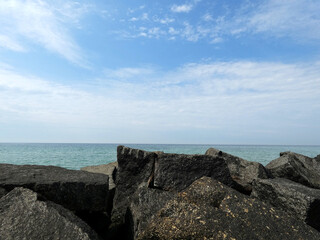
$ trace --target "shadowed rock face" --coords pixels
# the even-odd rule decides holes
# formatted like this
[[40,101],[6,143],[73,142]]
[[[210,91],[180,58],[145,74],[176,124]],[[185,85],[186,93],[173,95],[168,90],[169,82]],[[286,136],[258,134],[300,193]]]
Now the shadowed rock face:
[[0,187],[0,198],[1,198],[7,194],[7,191],[3,188]]
[[134,194],[126,215],[130,230],[131,234],[136,238],[146,227],[156,213],[170,200],[177,194],[169,191],[163,191],[158,189],[148,188],[139,188]]
[[270,172],[274,176],[272,177],[284,178],[303,184],[303,185],[315,188],[320,188],[320,162],[315,157],[314,159],[303,155],[291,152],[284,152],[280,153],[280,157],[270,162],[266,167]]
[[58,167],[50,166],[26,165],[22,165],[0,164],[0,186],[10,192],[14,187],[23,187],[28,188],[40,194],[47,199],[74,211],[106,211],[107,207],[108,189],[108,176],[101,174],[96,174],[82,171],[70,170]]
[[73,213],[62,207],[51,202],[47,202],[39,201],[36,193],[28,189],[20,188],[16,188],[0,199],[0,238],[8,240],[29,239],[61,239],[72,240],[76,239],[91,240],[99,239],[98,235],[84,222],[73,214]]
[[129,206],[133,195],[135,191],[139,188],[148,186],[153,172],[154,166],[154,162],[157,155],[156,153],[148,152],[136,149],[132,149],[127,147],[122,146],[118,146],[117,151],[118,170],[117,174],[116,183],[116,189],[113,203],[112,218],[112,222],[111,229],[115,229],[124,224],[125,222],[125,216],[127,209]]
[[274,209],[269,205],[258,200],[250,198],[208,177],[202,177],[167,203],[156,215],[143,232],[136,238],[140,240],[153,239],[259,239],[263,240],[268,239],[320,239],[320,235],[317,231],[300,221],[284,212]]
[[276,207],[283,210],[304,221],[309,225],[320,231],[320,190],[309,188],[305,186],[295,182],[285,179],[277,178],[275,179],[258,179],[254,181],[253,186],[253,190],[251,196],[258,198],[262,201],[267,202]]
[[243,188],[239,191],[249,194],[252,190],[252,180],[259,178],[265,179],[269,178],[269,174],[262,164],[255,162],[251,162],[241,158],[237,157],[214,148],[209,148],[205,154],[215,157],[219,157],[225,160],[226,164],[227,163],[230,174],[234,181],[235,181]]
[[219,157],[215,157],[207,155],[196,155],[174,154],[162,154],[157,157],[155,161],[154,176],[154,180],[153,187],[164,190],[175,191],[180,191],[189,186],[193,182],[198,179],[204,176],[210,177],[218,180],[229,186],[235,187],[236,184],[231,177],[227,165],[223,159]]

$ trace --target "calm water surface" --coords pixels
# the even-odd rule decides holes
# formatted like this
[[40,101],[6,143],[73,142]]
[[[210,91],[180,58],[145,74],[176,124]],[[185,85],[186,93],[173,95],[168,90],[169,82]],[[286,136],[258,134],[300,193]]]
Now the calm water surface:
[[[79,169],[84,166],[105,164],[116,160],[116,149],[119,144],[69,144],[37,143],[0,143],[0,163],[23,164],[53,165],[73,169]],[[251,161],[256,161],[265,165],[274,159],[278,157],[280,152],[287,151],[293,151],[310,157],[314,157],[320,153],[320,146],[296,146],[244,145],[199,145],[167,144],[123,144],[126,146],[151,151],[163,151],[169,153],[200,154],[204,154],[208,148],[213,147],[234,155],[238,156]]]

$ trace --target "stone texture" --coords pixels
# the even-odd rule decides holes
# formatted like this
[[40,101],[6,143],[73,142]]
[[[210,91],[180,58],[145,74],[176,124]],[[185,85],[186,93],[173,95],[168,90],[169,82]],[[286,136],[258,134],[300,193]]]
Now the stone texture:
[[153,217],[167,202],[173,198],[176,194],[172,192],[149,188],[142,188],[137,190],[134,194],[129,208],[127,212],[127,220],[130,230],[131,234],[135,238],[145,229],[148,224],[153,218]]
[[42,239],[51,240],[56,239],[72,240],[77,239],[88,240],[99,239],[98,235],[85,223],[71,212],[60,206],[51,202],[47,202],[39,201],[36,193],[28,189],[20,188],[16,188],[0,199],[0,239],[11,240],[17,240]]
[[269,202],[273,206],[283,210],[304,221],[309,225],[320,231],[320,190],[307,187],[298,183],[285,179],[277,178],[275,179],[258,179],[254,181],[253,186],[253,190],[251,196],[255,197],[265,202]]
[[8,191],[9,191],[16,187],[25,187],[39,193],[47,199],[73,211],[106,211],[107,207],[108,191],[108,176],[101,174],[96,174],[82,171],[70,170],[58,167],[50,166],[28,165],[22,165],[0,164],[0,186]]
[[0,187],[0,198],[1,198],[7,194],[7,191],[3,188]]
[[243,189],[240,191],[249,194],[252,190],[252,180],[259,178],[265,179],[269,178],[269,174],[262,164],[255,162],[251,162],[224,152],[214,148],[209,148],[205,154],[215,157],[219,157],[225,160],[228,166],[232,179],[238,183]]
[[174,154],[161,154],[155,159],[154,178],[153,187],[158,188],[164,190],[176,191],[180,191],[189,186],[193,182],[199,178],[203,176],[207,176],[220,181],[229,186],[238,187],[234,180],[231,178],[229,170],[226,163],[223,159],[219,157],[215,157],[207,155],[196,155]]
[[116,183],[116,187],[111,218],[112,220],[111,231],[118,231],[116,230],[112,230],[117,228],[125,223],[125,215],[128,208],[131,202],[132,196],[138,188],[147,187],[150,183],[151,176],[153,172],[155,158],[157,157],[157,153],[148,152],[136,149],[134,149],[122,146],[118,146],[117,151],[118,170],[117,174]]
[[152,239],[230,239],[257,239],[261,240],[270,239],[281,239],[285,240],[300,239],[320,239],[320,233],[297,219],[256,199],[253,199],[234,190],[219,182],[207,177],[203,177],[181,192],[161,209],[143,232],[136,238],[141,240]]
[[266,167],[270,172],[274,176],[272,177],[284,178],[303,184],[303,185],[315,188],[320,188],[320,161],[318,161],[314,158],[310,158],[306,156],[299,154],[291,152],[281,152],[280,157],[270,162]]
[[104,174],[109,176],[109,190],[111,190],[115,188],[115,182],[117,170],[118,164],[117,162],[112,162],[110,163],[101,165],[91,166],[84,167],[79,170],[95,173],[99,173]]

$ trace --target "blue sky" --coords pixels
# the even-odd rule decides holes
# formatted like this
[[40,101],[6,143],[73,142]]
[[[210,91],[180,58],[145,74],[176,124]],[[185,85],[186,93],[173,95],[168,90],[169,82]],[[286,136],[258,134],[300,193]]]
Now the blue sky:
[[198,143],[227,144],[320,144],[320,0],[203,0],[149,1],[135,0],[82,1],[60,0],[55,1],[35,0],[1,0],[0,8],[0,142],[52,142],[125,143]]

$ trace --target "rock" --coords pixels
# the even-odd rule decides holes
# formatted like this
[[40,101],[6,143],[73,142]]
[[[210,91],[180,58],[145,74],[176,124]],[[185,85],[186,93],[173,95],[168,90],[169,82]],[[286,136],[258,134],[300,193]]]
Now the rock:
[[277,178],[273,179],[258,179],[254,181],[253,186],[253,190],[251,196],[255,197],[261,200],[261,201],[268,202],[275,207],[279,208],[304,221],[309,225],[316,229],[320,232],[320,190],[307,187],[298,183],[286,179]]
[[211,178],[203,177],[195,182],[179,194],[165,205],[150,222],[146,229],[136,238],[140,240],[153,239],[257,239],[289,239],[320,239],[320,233],[302,222],[282,211],[272,208],[270,205],[242,194]]
[[141,188],[136,191],[132,197],[131,203],[126,215],[126,222],[128,223],[130,230],[130,234],[135,238],[145,229],[148,224],[153,218],[153,217],[167,202],[173,198],[176,194],[172,192],[159,190],[160,189],[145,188]]
[[[102,236],[105,236],[110,220],[110,214],[108,213],[110,204],[110,198],[108,188],[108,176],[103,174],[84,172],[86,171],[68,170],[63,168],[52,166],[26,165],[22,165],[0,164],[0,186],[8,191],[10,191],[16,187],[22,187],[30,189],[38,193],[43,197],[72,211],[84,220]],[[97,223],[97,219],[101,219],[100,223]]]
[[229,186],[236,187],[238,186],[233,180],[230,175],[230,173],[226,163],[221,157],[215,157],[207,155],[196,155],[174,154],[162,154],[157,157],[155,161],[154,174],[154,178],[153,187],[158,188],[164,190],[176,191],[180,191],[189,186],[193,182],[199,178],[203,176],[207,176],[220,181]]
[[320,154],[318,155],[314,158],[317,162],[320,162]]
[[40,194],[49,200],[63,206],[68,209],[74,211],[106,211],[107,207],[108,189],[108,176],[101,174],[96,174],[82,171],[70,170],[58,167],[50,166],[28,165],[22,165],[0,164],[0,186],[10,192],[14,187],[23,187],[28,188]]
[[320,188],[320,162],[315,159],[299,154],[291,152],[280,152],[280,157],[270,162],[266,167],[274,177],[281,178],[285,178],[302,184],[306,186],[316,188]]
[[[119,146],[117,150],[118,152],[118,171],[116,183],[116,189],[112,214],[112,223],[111,228],[115,228],[125,223],[125,215],[131,203],[134,195],[136,191],[145,188],[152,188],[167,191],[177,192],[187,187],[195,180],[203,176],[208,176],[218,180],[230,186],[236,186],[230,175],[226,164],[223,159],[205,155],[168,154],[161,152],[150,152]],[[137,217],[134,215],[133,220]],[[156,191],[152,191],[157,195]],[[151,195],[147,197],[152,198]]]
[[90,240],[99,239],[98,235],[84,222],[73,214],[73,213],[58,205],[50,202],[39,201],[36,193],[28,189],[20,188],[16,188],[0,199],[0,238],[8,240],[31,239],[59,239],[72,240],[77,239]]
[[1,198],[7,194],[7,191],[3,188],[0,187],[0,198]]
[[249,194],[252,190],[252,180],[259,178],[265,179],[269,178],[269,174],[262,164],[255,162],[251,162],[241,158],[237,157],[214,148],[209,148],[205,154],[215,157],[219,157],[225,160],[228,166],[230,173],[231,177],[242,187],[241,192]]
[[119,232],[118,230],[125,222],[125,216],[127,209],[129,207],[133,195],[137,189],[142,187],[146,187],[150,184],[150,180],[154,170],[154,162],[157,155],[156,153],[148,152],[136,149],[134,149],[122,146],[118,146],[117,150],[117,154],[118,168],[116,182],[116,187],[111,218],[112,222],[110,229],[111,232]]
[[79,170],[95,173],[99,173],[104,174],[109,176],[109,190],[111,190],[115,188],[115,182],[117,170],[118,164],[117,162],[112,162],[110,163],[101,165],[91,166],[84,167]]

